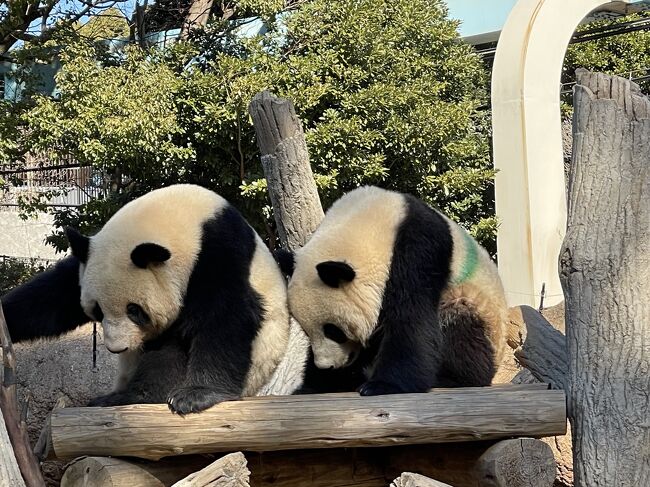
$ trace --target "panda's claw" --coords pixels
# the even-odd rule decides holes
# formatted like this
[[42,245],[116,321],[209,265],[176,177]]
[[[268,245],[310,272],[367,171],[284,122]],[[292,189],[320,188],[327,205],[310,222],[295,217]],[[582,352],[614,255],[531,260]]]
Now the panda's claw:
[[196,386],[192,387],[183,387],[176,389],[171,392],[167,402],[169,409],[174,413],[182,416],[187,414],[200,412],[223,401],[231,400],[237,398],[229,396],[211,388],[202,386]]
[[367,381],[359,387],[358,391],[361,396],[373,396],[377,395],[398,394],[404,391],[398,386],[387,382],[381,381]]

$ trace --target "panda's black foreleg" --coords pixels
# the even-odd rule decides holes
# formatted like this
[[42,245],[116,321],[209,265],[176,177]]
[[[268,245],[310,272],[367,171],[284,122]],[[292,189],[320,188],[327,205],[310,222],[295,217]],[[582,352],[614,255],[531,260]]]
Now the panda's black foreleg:
[[15,288],[0,298],[11,338],[15,342],[43,337],[54,337],[71,330],[90,321],[80,305],[79,262],[76,257],[71,256],[63,259],[53,267],[37,275],[27,282]]
[[[169,392],[167,403],[172,412],[183,415],[202,411],[221,402],[239,399],[242,393],[246,376],[250,363],[250,345],[252,338],[248,341],[235,333],[225,333],[229,325],[222,322],[221,326],[206,330],[193,337],[189,351],[184,380]],[[224,344],[221,348],[218,344]]]
[[413,295],[406,298],[399,304],[388,309],[383,316],[380,341],[370,377],[359,389],[360,394],[365,396],[404,393],[426,392],[433,386],[442,361],[441,347],[443,338],[436,314],[427,303],[419,303],[418,297]]
[[187,359],[187,355],[178,343],[172,339],[155,350],[145,350],[142,354],[132,375],[123,390],[118,391],[92,399],[87,405],[95,407],[102,407],[135,404],[146,404],[165,403],[171,390],[184,381]]

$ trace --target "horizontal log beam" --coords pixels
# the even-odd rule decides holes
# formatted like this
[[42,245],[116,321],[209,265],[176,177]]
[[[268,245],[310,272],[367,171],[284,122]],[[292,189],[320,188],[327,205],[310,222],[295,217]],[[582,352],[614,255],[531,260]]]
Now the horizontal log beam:
[[172,415],[166,405],[137,405],[106,408],[66,408],[54,411],[51,418],[53,451],[58,458],[73,458],[81,455],[128,456],[150,459],[187,454],[238,451],[267,451],[321,448],[380,446],[437,443],[496,439],[518,436],[540,437],[564,434],[566,427],[565,394],[561,391],[504,386],[477,388],[438,389],[428,393],[365,397],[352,393],[297,396],[270,396],[223,403],[201,413],[183,417]]
[[[480,484],[495,487],[552,487],[555,477],[556,467],[552,451],[542,440],[525,438],[491,441],[428,445],[419,445],[379,448],[318,449],[279,451],[259,453],[245,452],[251,474],[250,483],[256,487],[332,487],[385,487],[404,471],[413,471],[456,487],[475,487]],[[129,487],[150,487],[151,475],[165,487],[170,487],[179,480],[207,465],[214,460],[213,455],[190,455],[165,458],[159,461],[128,460],[100,457],[83,457],[71,463],[63,477],[61,487],[88,487],[92,485],[122,485],[125,472],[129,475]],[[101,472],[102,483],[92,483],[96,473]],[[79,474],[88,471],[87,475]]]

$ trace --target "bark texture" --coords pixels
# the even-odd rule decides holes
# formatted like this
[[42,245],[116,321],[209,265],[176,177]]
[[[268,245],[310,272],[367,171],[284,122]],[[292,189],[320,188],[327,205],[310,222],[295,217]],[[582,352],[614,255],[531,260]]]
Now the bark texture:
[[560,389],[565,389],[568,365],[567,364],[566,339],[564,335],[550,324],[540,312],[525,305],[510,308],[507,338],[507,343],[513,350],[517,362],[531,372],[535,378],[545,383],[550,383],[553,388]]
[[632,487],[650,485],[650,273],[650,102],[637,85],[627,80],[580,70],[574,93],[573,156],[569,185],[568,227],[560,258],[561,278],[565,294],[568,361],[570,383],[569,406],[574,442],[574,470],[576,487]]
[[31,448],[27,429],[26,421],[28,402],[24,403],[21,411],[19,407],[16,386],[16,363],[12,343],[2,308],[0,302],[0,350],[2,354],[3,369],[0,375],[0,410],[2,414],[5,430],[9,439],[23,480],[27,487],[37,487],[44,486],[44,481],[40,466]]
[[261,158],[280,239],[283,246],[292,250],[303,246],[322,220],[324,215],[313,176],[301,122],[296,115],[291,100],[277,98],[267,91],[263,91],[254,97],[249,106],[249,112],[252,117],[261,154]]
[[[266,90],[253,97],[249,107],[249,112],[252,118],[261,155],[261,159],[281,244],[285,249],[296,250],[304,245],[323,219],[324,215],[311,168],[302,125],[296,114],[291,100],[277,98]],[[287,352],[268,384],[260,391],[260,395],[277,394],[289,394],[301,385],[309,348],[309,339],[296,321],[292,318]]]
[[0,408],[0,485],[3,485],[19,487],[24,487],[25,485],[17,463],[13,448],[11,444],[7,430],[5,426],[5,419]]
[[362,397],[355,393],[259,397],[222,403],[203,412],[182,417],[170,415],[166,404],[153,404],[100,408],[64,408],[53,411],[51,422],[54,452],[58,458],[73,458],[81,455],[128,456],[149,459],[157,459],[168,456],[223,451],[265,451],[322,448],[403,445],[499,439],[520,436],[542,437],[563,434],[566,429],[565,394],[561,391],[547,390],[529,386],[504,385],[499,387],[435,389],[428,393]]

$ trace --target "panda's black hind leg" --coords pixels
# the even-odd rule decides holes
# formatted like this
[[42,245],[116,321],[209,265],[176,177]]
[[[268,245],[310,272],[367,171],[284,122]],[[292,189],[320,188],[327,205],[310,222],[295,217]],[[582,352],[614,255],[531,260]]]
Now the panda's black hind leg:
[[438,374],[437,387],[459,387],[486,386],[490,385],[499,365],[495,362],[496,353],[493,345],[488,337],[487,330],[489,324],[477,314],[470,304],[466,303],[461,300],[456,305],[447,307],[441,310],[440,319],[443,326],[443,348],[444,352],[441,367]]

